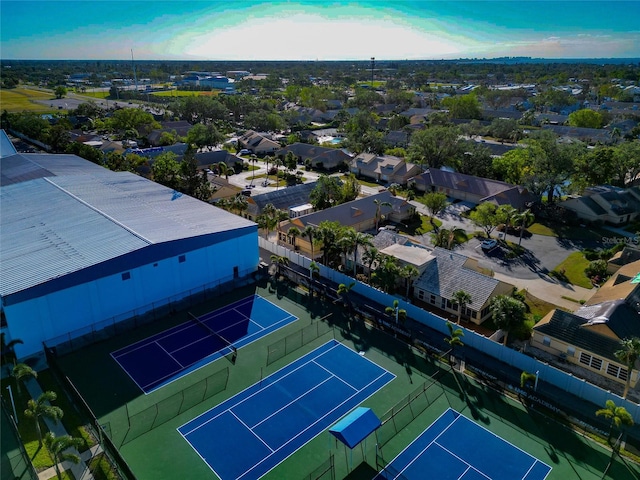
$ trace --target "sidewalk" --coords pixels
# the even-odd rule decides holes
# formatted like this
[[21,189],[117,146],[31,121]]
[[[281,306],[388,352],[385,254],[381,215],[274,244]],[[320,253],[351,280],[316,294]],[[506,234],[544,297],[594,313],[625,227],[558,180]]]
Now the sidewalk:
[[[558,282],[551,278],[527,279],[516,278],[512,276],[497,272],[494,272],[493,277],[504,282],[509,283],[520,289],[525,289],[535,297],[572,312],[581,307],[580,300],[587,301],[598,289],[589,289],[582,287]],[[577,301],[568,300],[570,298]]]
[[[78,464],[66,461],[59,464],[60,471],[70,470],[76,480],[93,480],[94,478],[87,467],[86,464],[92,457],[103,451],[99,443],[81,454],[75,449],[69,449],[67,453],[74,453],[80,456],[81,460]],[[57,437],[63,436],[68,434],[63,426],[60,422],[56,423],[47,418],[43,418],[48,429]],[[30,378],[25,383],[26,388],[33,399],[37,399],[43,392],[36,379]],[[40,472],[39,471],[38,476],[40,480],[48,480],[56,476],[55,466],[48,469]]]

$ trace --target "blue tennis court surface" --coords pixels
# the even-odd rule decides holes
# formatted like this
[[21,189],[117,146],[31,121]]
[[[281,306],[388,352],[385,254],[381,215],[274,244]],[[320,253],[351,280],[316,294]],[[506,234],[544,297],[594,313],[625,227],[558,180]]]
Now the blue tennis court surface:
[[[269,301],[257,295],[253,295],[197,318],[207,327],[193,321],[189,321],[116,351],[111,355],[146,394],[230,352],[231,349],[225,340],[235,347],[239,348],[279,328],[296,320],[297,318]],[[214,330],[222,339],[211,333],[208,329]]]
[[405,479],[409,480],[426,479],[451,480],[544,480],[552,468],[452,409],[448,409],[413,442],[376,476],[375,480]]
[[177,429],[221,480],[240,479],[258,479],[396,377],[376,364],[334,340],[325,344]]

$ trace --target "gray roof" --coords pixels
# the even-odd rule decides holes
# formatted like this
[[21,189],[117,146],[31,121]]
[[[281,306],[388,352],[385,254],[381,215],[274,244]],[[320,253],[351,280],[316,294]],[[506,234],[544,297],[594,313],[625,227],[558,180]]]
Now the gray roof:
[[[0,188],[0,294],[4,297],[147,247],[191,238],[196,243],[209,235],[247,228],[256,228],[254,223],[242,218],[128,172],[113,172],[81,159],[85,166],[84,173],[78,161],[67,170],[77,170],[77,174],[56,176],[55,172],[64,172],[56,163],[69,164],[72,156],[58,155],[38,155],[39,164],[36,169],[39,173],[50,172],[32,180],[9,184]],[[28,159],[23,157],[24,169],[28,170]],[[0,159],[3,172],[6,159]]]
[[470,294],[472,301],[469,306],[475,310],[479,310],[489,299],[499,284],[498,280],[463,266],[469,258],[448,250],[437,247],[431,252],[436,258],[428,264],[422,275],[414,282],[414,286],[423,290],[447,299],[451,300],[455,291],[464,290]]
[[17,152],[13,144],[6,134],[5,130],[0,130],[0,159],[17,153]]
[[[102,174],[106,169],[93,163],[87,161],[77,156],[69,154],[63,154],[54,156],[46,154],[16,154],[1,159],[0,178],[0,186],[4,186],[27,181],[39,178],[64,175],[89,174]],[[55,157],[55,161],[52,161],[52,157]]]
[[260,211],[269,203],[273,204],[278,209],[283,210],[287,210],[292,207],[308,203],[310,194],[315,187],[317,182],[310,182],[312,183],[301,184],[275,190],[251,197],[258,207]]

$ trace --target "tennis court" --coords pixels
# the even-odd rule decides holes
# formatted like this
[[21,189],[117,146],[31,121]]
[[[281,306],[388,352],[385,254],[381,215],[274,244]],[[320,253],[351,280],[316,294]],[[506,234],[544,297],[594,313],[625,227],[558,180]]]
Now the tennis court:
[[504,479],[517,480],[544,480],[552,468],[452,409],[448,409],[415,440],[382,470],[375,480],[383,480],[435,478],[442,480],[500,480]]
[[146,394],[192,371],[242,347],[296,320],[298,318],[258,295],[253,295],[211,312],[142,340],[111,353],[115,360],[138,386]]
[[177,429],[221,480],[259,478],[391,381],[396,376],[337,341],[333,340],[324,344],[226,401]]

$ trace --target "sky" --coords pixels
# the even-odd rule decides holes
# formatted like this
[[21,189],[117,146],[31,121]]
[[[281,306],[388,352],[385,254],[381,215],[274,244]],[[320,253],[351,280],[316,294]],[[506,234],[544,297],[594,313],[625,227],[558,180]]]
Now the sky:
[[461,1],[439,0],[300,1],[208,0],[89,0],[61,1],[0,0],[0,59],[130,59],[133,54],[137,60],[331,60],[414,60],[527,56],[538,58],[640,58],[640,0],[617,1],[525,0],[494,1],[490,0]]

